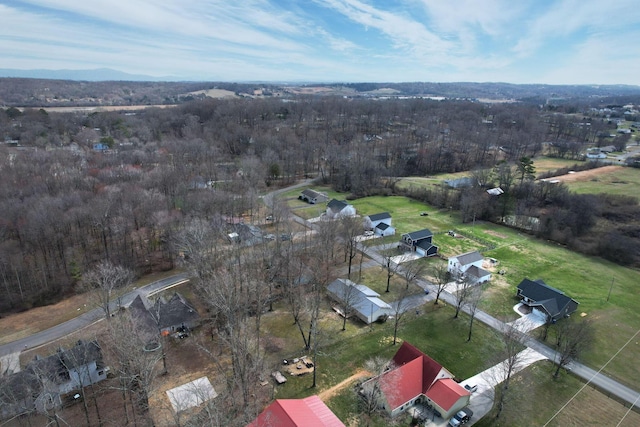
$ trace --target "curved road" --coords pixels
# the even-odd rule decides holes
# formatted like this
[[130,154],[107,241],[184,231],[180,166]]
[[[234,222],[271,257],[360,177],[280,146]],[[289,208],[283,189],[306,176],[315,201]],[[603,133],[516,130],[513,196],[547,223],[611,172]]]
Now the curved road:
[[[104,312],[101,308],[96,308],[77,317],[48,329],[9,343],[0,346],[0,357],[15,353],[19,353],[26,348],[33,348],[53,341],[85,327],[105,317]],[[148,295],[179,284],[189,280],[187,275],[183,273],[159,280],[134,290],[124,295],[120,299],[120,305],[125,306],[131,303],[136,296],[140,294]],[[111,303],[113,309],[117,308],[117,300]]]

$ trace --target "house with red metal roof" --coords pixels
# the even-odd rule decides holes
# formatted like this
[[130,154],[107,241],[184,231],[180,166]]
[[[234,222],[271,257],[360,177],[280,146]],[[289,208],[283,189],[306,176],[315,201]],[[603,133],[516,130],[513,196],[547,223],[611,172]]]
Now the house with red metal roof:
[[251,423],[246,427],[346,427],[329,408],[322,401],[318,396],[311,396],[303,399],[278,399],[271,404]]
[[368,387],[378,386],[381,392],[380,405],[393,417],[418,404],[426,404],[434,408],[444,419],[448,419],[469,403],[470,393],[452,379],[453,375],[440,364],[407,342],[404,342],[395,355],[389,365],[389,369],[380,375],[369,380],[362,385],[364,391]]

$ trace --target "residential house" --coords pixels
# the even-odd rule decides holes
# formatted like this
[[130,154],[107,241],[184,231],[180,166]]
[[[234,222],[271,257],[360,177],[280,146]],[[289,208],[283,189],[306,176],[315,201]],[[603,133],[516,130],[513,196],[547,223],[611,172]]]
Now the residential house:
[[146,337],[151,341],[157,338],[158,334],[167,335],[179,331],[190,330],[198,326],[200,321],[200,316],[192,305],[179,293],[175,292],[169,300],[158,298],[153,304],[145,297],[141,295],[137,296],[128,307],[132,315],[136,320],[140,329],[146,333]]
[[558,320],[571,314],[576,311],[579,303],[566,295],[561,291],[547,285],[544,281],[540,279],[533,281],[526,278],[517,286],[517,295],[523,303],[542,316],[549,322],[555,323]]
[[382,212],[384,213],[379,213],[371,215],[365,216],[363,220],[363,225],[366,230],[375,230],[376,226],[382,223],[386,224],[390,226],[392,222],[391,215],[387,212]]
[[277,399],[261,412],[257,418],[246,427],[346,427],[338,418],[322,401],[319,397],[314,395],[303,399]]
[[348,204],[344,201],[340,201],[336,199],[332,199],[327,205],[326,212],[326,216],[330,219],[338,219],[346,217],[354,217],[356,214],[356,210],[352,205]]
[[374,229],[374,234],[378,235],[382,237],[394,235],[396,231],[394,227],[385,223],[379,223]]
[[380,319],[383,319],[392,314],[392,307],[378,297],[381,295],[364,285],[357,284],[347,279],[340,279],[335,280],[327,286],[327,293],[333,299],[344,305],[348,305],[355,316],[367,324],[370,324]]
[[414,251],[418,254],[425,257],[437,255],[438,247],[432,244],[433,233],[428,229],[424,229],[415,232],[403,234],[401,237],[400,247],[403,246],[409,250]]
[[387,236],[394,235],[396,230],[392,225],[392,220],[391,215],[387,212],[366,216],[363,221],[363,225],[366,230],[371,230],[377,235],[382,237]]
[[587,150],[586,157],[589,159],[606,159],[608,154],[600,150],[602,149],[595,147],[597,148],[591,148]]
[[395,354],[386,371],[380,375],[369,380],[362,385],[361,392],[365,393],[377,384],[381,392],[379,403],[393,418],[415,405],[426,404],[432,407],[440,414],[443,419],[448,419],[469,403],[470,393],[453,380],[453,375],[441,365],[407,342],[404,342]]
[[24,370],[0,378],[0,415],[3,419],[34,411],[45,412],[61,406],[63,397],[106,379],[108,371],[103,364],[101,350],[97,341],[85,341],[79,340],[75,346],[67,350],[61,348],[54,354],[44,358],[38,356],[32,361],[28,363]]
[[158,315],[157,323],[161,334],[165,335],[180,330],[190,330],[199,325],[200,317],[194,307],[179,293],[176,291],[168,301],[164,301],[160,297],[156,302],[154,310]]
[[484,258],[479,252],[474,251],[448,258],[448,272],[455,278],[468,278],[473,284],[488,282],[491,277],[491,272],[482,269]]
[[261,229],[257,226],[251,224],[240,223],[232,225],[232,232],[228,234],[230,240],[235,243],[240,243],[246,246],[252,246],[263,242],[263,234]]
[[306,202],[310,204],[324,203],[328,200],[328,196],[326,194],[310,189],[306,189],[301,192],[298,198],[301,200]]

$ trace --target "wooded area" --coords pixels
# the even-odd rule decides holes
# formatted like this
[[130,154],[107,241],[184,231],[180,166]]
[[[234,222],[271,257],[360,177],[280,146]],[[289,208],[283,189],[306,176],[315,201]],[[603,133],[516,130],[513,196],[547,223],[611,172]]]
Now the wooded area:
[[[525,161],[545,152],[577,160],[587,147],[609,145],[616,125],[602,114],[587,109],[583,115],[560,114],[557,108],[535,106],[522,103],[489,104],[466,101],[436,101],[425,99],[347,99],[339,97],[299,97],[284,99],[244,99],[192,101],[173,108],[128,112],[48,113],[44,110],[7,108],[0,111],[0,126],[8,143],[2,146],[0,204],[0,273],[5,297],[0,302],[0,314],[54,301],[78,290],[81,277],[100,261],[108,261],[140,274],[172,268],[178,255],[184,254],[175,241],[197,222],[213,229],[219,242],[225,241],[231,218],[261,218],[259,195],[268,189],[289,184],[301,178],[315,178],[350,197],[398,193],[393,177],[469,171],[482,183],[460,191],[443,185],[432,190],[405,191],[409,195],[440,207],[461,209],[464,220],[485,219],[500,222],[510,215],[537,217],[542,227],[535,233],[589,253],[601,255],[624,264],[638,264],[637,199],[629,197],[572,195],[561,185],[533,182],[535,163],[527,165]],[[506,194],[492,199],[484,189],[498,184]]]

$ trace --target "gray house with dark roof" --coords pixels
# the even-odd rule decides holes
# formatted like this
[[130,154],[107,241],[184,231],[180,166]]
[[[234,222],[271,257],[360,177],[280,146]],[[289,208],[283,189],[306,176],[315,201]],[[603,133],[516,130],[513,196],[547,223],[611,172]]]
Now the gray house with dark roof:
[[62,405],[62,397],[103,380],[107,378],[107,370],[103,365],[101,349],[97,341],[85,341],[79,340],[73,348],[65,350],[61,348],[54,354],[43,358],[39,356],[27,364],[24,370],[13,374],[0,377],[0,418],[7,418],[36,411],[45,412]]
[[364,229],[373,231],[376,235],[383,236],[389,236],[395,234],[395,229],[392,225],[392,220],[391,215],[387,212],[382,212],[364,217],[363,224]]
[[311,189],[306,189],[301,192],[298,198],[303,201],[304,201],[310,204],[322,203],[327,201],[329,197],[325,194]]
[[144,296],[138,295],[128,307],[139,328],[145,333],[145,337],[150,341],[157,338],[158,334],[167,335],[180,330],[186,329],[190,330],[199,325],[200,317],[194,307],[180,294],[175,292],[171,298],[167,300],[160,298],[153,304]]
[[384,318],[392,314],[392,307],[387,303],[380,299],[380,294],[364,285],[357,284],[347,279],[338,278],[327,286],[327,293],[333,299],[341,303],[345,303],[350,306],[355,316],[367,324],[370,324],[382,318]]
[[164,302],[159,299],[154,308],[154,312],[158,313],[158,327],[162,335],[167,334],[185,328],[190,330],[196,327],[199,323],[200,319],[199,315],[194,308],[183,296],[176,292],[168,301]]
[[533,281],[526,278],[517,286],[517,296],[520,298],[522,303],[530,307],[535,311],[542,315],[547,321],[554,322],[564,317],[568,317],[571,314],[576,311],[579,303],[566,295],[561,291],[547,285],[544,281],[540,279]]
[[391,215],[387,212],[382,212],[384,213],[379,213],[371,215],[365,216],[363,221],[363,225],[366,230],[374,230],[377,225],[384,223],[390,226],[392,220]]
[[336,199],[332,199],[327,205],[326,213],[325,214],[328,218],[333,219],[338,219],[346,217],[353,217],[356,215],[356,211],[354,207],[344,201],[341,201]]
[[484,258],[478,251],[473,251],[451,257],[448,260],[448,270],[451,275],[456,278],[465,277],[474,283],[483,283],[491,279],[491,272],[482,269]]
[[428,229],[423,229],[415,232],[403,234],[401,237],[400,247],[404,247],[411,251],[413,251],[422,256],[427,257],[436,255],[439,248],[432,243],[433,233]]

